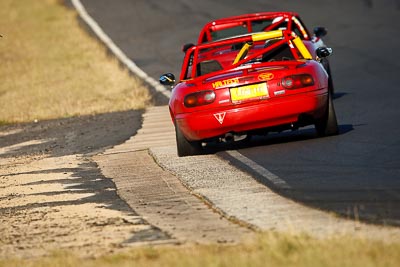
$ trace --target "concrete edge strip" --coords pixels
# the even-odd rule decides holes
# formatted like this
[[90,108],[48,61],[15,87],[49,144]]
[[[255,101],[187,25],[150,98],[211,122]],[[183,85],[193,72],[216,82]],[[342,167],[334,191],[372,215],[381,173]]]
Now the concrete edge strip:
[[261,231],[262,229],[256,225],[249,222],[245,220],[239,218],[229,213],[222,209],[213,202],[213,201],[203,194],[197,193],[189,184],[185,183],[182,179],[178,177],[179,180],[182,184],[190,193],[191,194],[196,197],[201,201],[211,210],[232,223],[237,225],[248,229],[252,231]]
[[232,223],[248,229],[252,231],[260,231],[261,228],[254,224],[248,222],[248,221],[240,219],[237,217],[227,212],[218,206],[210,199],[205,195],[201,193],[196,192],[196,190],[176,172],[170,170],[160,159],[156,154],[152,148],[148,148],[148,154],[152,157],[154,161],[159,167],[165,171],[170,173],[176,177],[179,181],[188,191],[192,195],[197,198],[207,206],[211,210]]
[[98,37],[110,50],[130,71],[142,79],[154,88],[156,91],[161,93],[168,98],[170,98],[171,93],[167,90],[154,79],[137,66],[132,60],[130,60],[102,29],[98,24],[87,12],[85,8],[82,4],[80,0],[71,0],[74,7],[77,11],[79,15],[82,19],[93,31]]

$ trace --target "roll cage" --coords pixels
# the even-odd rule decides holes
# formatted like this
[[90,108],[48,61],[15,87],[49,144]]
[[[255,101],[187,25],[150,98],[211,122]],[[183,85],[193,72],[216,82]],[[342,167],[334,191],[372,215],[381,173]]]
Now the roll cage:
[[200,33],[198,40],[198,44],[214,41],[228,37],[248,33],[252,33],[264,31],[279,30],[277,29],[284,28],[290,31],[294,31],[301,39],[308,40],[310,39],[310,34],[302,22],[297,13],[291,12],[262,12],[260,13],[248,14],[220,19],[210,22],[205,25]]
[[[217,75],[226,71],[234,69],[244,65],[271,62],[275,65],[289,64],[289,61],[295,61],[303,59],[312,59],[312,56],[301,39],[295,32],[287,30],[276,30],[274,31],[263,32],[233,37],[209,43],[199,44],[188,49],[183,62],[180,80],[187,80],[199,77],[206,78],[213,75]],[[287,60],[283,55],[280,59],[274,58],[277,54],[281,55],[284,51],[287,56]]]

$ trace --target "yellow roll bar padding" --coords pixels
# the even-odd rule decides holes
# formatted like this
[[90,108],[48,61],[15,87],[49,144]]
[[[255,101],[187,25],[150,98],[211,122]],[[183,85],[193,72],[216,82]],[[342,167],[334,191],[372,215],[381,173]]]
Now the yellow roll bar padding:
[[261,41],[269,39],[279,38],[283,36],[283,31],[281,30],[275,30],[277,31],[273,31],[258,33],[256,33],[252,35],[252,40],[256,42],[257,41]]
[[312,59],[312,56],[300,38],[301,37],[295,37],[293,40],[294,45],[297,47],[304,59]]
[[[258,41],[262,41],[270,39],[280,38],[283,37],[283,31],[281,30],[275,30],[277,31],[273,31],[258,33],[256,33],[252,35],[252,41],[254,42]],[[302,41],[300,37],[299,37],[295,35],[292,37],[296,36],[292,41],[299,51],[304,59],[312,59],[312,56]],[[246,43],[245,43],[237,55],[235,59],[232,64],[236,64],[237,63],[245,57],[252,44]]]
[[[265,40],[279,38],[283,36],[283,31],[281,30],[275,30],[277,31],[264,32],[260,33],[256,33],[252,35],[252,41],[254,42],[259,41],[263,41]],[[241,49],[237,55],[235,59],[232,64],[235,64],[244,58],[252,44],[246,43]]]
[[235,59],[232,64],[235,64],[244,58],[252,44],[246,43],[245,43],[237,55]]

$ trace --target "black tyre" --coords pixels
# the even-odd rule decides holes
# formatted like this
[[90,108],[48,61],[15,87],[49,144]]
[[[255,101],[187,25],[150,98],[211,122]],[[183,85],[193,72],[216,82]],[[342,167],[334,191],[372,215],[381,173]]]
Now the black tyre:
[[202,150],[201,142],[199,141],[188,141],[184,136],[180,130],[178,126],[175,126],[176,137],[177,149],[177,153],[179,157],[189,156],[201,154]]
[[332,97],[333,96],[334,96],[335,91],[334,88],[333,80],[330,67],[329,62],[328,63],[327,68],[327,72],[329,76],[328,81],[328,85],[329,91]]
[[328,101],[326,110],[324,116],[316,121],[315,124],[315,128],[319,136],[327,136],[336,135],[339,133],[339,129],[338,125],[335,111],[332,99],[332,95],[328,94]]
[[327,58],[323,58],[322,60],[321,58],[321,62],[328,75],[328,88],[331,95],[334,96],[335,91],[334,88],[333,79],[330,66],[329,60]]

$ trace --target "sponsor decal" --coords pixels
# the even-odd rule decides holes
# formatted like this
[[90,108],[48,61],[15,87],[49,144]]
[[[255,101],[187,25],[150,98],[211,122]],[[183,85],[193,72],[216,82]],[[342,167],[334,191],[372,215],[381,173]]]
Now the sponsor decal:
[[280,91],[275,91],[274,94],[276,96],[280,95],[285,94],[285,90],[278,90]]
[[219,104],[227,103],[230,102],[230,99],[223,99],[225,100],[221,100],[220,99]]
[[274,74],[272,73],[262,73],[258,75],[258,79],[261,81],[268,81],[273,79],[274,78]]
[[227,112],[220,112],[222,113],[217,113],[213,114],[214,116],[221,125],[223,124],[226,113]]
[[230,78],[232,79],[228,79],[214,82],[212,85],[214,89],[215,89],[227,86],[234,85],[238,84],[239,82],[239,78]]

